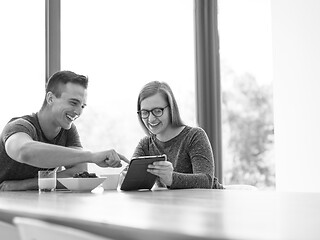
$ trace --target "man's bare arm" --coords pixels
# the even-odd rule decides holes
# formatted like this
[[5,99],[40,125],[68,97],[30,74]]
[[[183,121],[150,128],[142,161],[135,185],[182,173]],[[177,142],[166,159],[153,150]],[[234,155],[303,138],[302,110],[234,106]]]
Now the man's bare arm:
[[33,190],[37,190],[38,188],[38,182],[37,178],[31,178],[33,179],[18,180],[2,181],[4,182],[0,183],[0,191],[16,191]]
[[[31,179],[17,180],[3,181],[0,185],[0,191],[16,191],[33,190],[37,190],[38,188],[38,179],[36,178],[29,178]],[[74,166],[66,168],[67,169],[57,172],[57,178],[73,177],[74,174],[80,172],[87,171],[87,164],[83,163],[85,164],[78,164]],[[57,189],[63,188],[65,187],[59,183],[61,182],[57,181]]]
[[7,139],[5,146],[7,153],[11,158],[19,162],[34,166],[41,168],[52,168],[60,166],[64,166],[75,165],[81,163],[89,162],[94,163],[102,167],[121,167],[120,158],[124,158],[113,150],[108,150],[94,153],[89,151],[75,149],[71,148],[34,141],[29,135],[25,133],[20,132],[15,134],[14,134]]

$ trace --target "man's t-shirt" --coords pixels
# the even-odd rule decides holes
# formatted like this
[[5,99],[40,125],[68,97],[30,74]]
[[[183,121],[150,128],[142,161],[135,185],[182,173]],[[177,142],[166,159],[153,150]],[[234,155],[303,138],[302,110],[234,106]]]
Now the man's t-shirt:
[[33,114],[11,119],[6,125],[3,130],[1,134],[0,145],[0,183],[6,180],[21,180],[26,179],[33,178],[37,177],[37,172],[44,169],[21,163],[10,158],[7,154],[5,148],[5,143],[8,138],[12,135],[19,132],[23,132],[29,135],[33,140],[50,144],[58,145],[68,147],[81,147],[80,139],[76,128],[73,123],[69,130],[62,129],[56,137],[51,141],[46,138],[41,129],[38,119],[37,114],[33,113]]

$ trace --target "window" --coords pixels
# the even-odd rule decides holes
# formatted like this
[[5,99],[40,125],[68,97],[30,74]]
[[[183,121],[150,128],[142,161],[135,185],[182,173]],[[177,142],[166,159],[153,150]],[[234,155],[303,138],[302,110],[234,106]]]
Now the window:
[[0,1],[0,9],[2,10],[0,16],[0,29],[1,33],[0,44],[1,84],[2,83],[0,98],[0,102],[2,103],[0,119],[0,124],[1,130],[12,117],[16,117],[38,111],[41,107],[44,96],[45,76],[45,27],[44,23],[45,19],[45,1],[31,1],[17,0],[15,1]]
[[[194,43],[193,20],[193,0],[134,0],[115,1],[95,0],[61,0],[61,69],[74,71],[89,76],[88,99],[88,105],[82,115],[76,122],[84,148],[95,150],[102,150],[113,148],[130,159],[134,150],[139,141],[145,134],[138,122],[136,111],[137,98],[140,90],[147,82],[155,80],[167,82],[171,86],[179,104],[182,120],[192,126],[196,125],[195,105]],[[94,169],[99,173],[102,169]]]
[[221,68],[222,110],[222,124],[224,180],[224,184],[250,184],[262,188],[275,188],[275,168],[273,152],[273,113],[272,90],[272,62],[271,29],[271,13],[269,0],[220,0],[218,12],[219,25]]
[[[73,71],[90,76],[88,106],[83,115],[76,123],[81,136],[84,147],[95,151],[113,148],[130,158],[138,141],[145,135],[137,121],[136,104],[138,93],[145,83],[155,80],[168,82],[175,93],[184,123],[192,126],[196,126],[194,55],[194,2],[190,0],[130,0],[116,1],[94,0],[61,0],[61,69]],[[255,185],[259,187],[274,187],[273,128],[271,41],[271,17],[269,0],[226,0],[218,2],[219,12],[219,27],[221,62],[223,158],[225,184],[244,183]],[[0,1],[0,9],[7,9],[0,16],[0,21],[7,24],[0,25],[2,36],[0,43],[2,78],[6,89],[0,94],[0,99],[3,104],[0,120],[1,128],[10,118],[37,111],[41,106],[44,95],[45,69],[45,2],[19,0],[12,2]],[[27,13],[22,9],[29,9]]]

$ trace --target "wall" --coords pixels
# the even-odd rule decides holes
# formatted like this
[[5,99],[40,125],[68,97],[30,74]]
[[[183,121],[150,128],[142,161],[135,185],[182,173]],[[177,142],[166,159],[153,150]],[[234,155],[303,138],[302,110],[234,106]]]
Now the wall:
[[320,186],[320,69],[320,1],[316,0],[271,0],[272,18],[273,49],[274,71],[274,97],[275,149],[277,190],[282,191],[301,191],[320,192]]

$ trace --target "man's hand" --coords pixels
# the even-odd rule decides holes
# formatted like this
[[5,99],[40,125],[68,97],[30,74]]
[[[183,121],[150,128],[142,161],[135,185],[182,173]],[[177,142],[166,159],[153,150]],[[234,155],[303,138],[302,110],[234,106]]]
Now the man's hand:
[[3,181],[0,185],[0,191],[18,191],[33,190],[37,190],[38,188],[38,180],[35,178],[31,179],[22,180],[8,181]]
[[103,167],[110,167],[117,168],[122,166],[121,161],[122,160],[128,163],[129,163],[129,160],[124,156],[118,153],[115,150],[111,149],[113,150],[108,150],[103,152],[99,152],[97,155],[97,158],[93,160],[98,166]]

